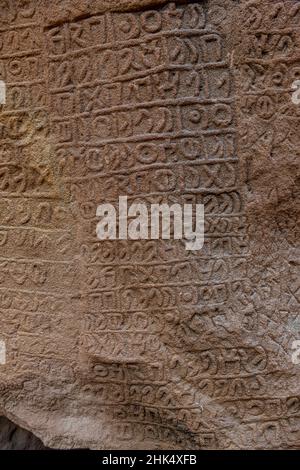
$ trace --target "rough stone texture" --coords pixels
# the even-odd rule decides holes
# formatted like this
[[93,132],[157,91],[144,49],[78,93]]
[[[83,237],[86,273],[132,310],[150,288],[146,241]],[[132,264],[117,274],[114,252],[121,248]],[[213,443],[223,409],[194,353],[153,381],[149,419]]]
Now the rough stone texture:
[[[38,436],[47,446],[55,448],[248,449],[300,449],[299,364],[292,363],[293,341],[300,340],[299,221],[299,196],[300,106],[292,103],[292,83],[300,77],[300,3],[295,0],[280,1],[206,0],[181,6],[164,2],[102,1],[19,2],[6,1],[0,11],[0,77],[7,85],[7,103],[0,108],[0,339],[6,343],[6,365],[0,365],[0,412]],[[102,202],[115,202],[120,195],[128,195],[131,201],[204,203],[206,219],[206,241],[202,251],[186,253],[182,242],[125,241],[100,242],[95,238],[96,208]],[[119,9],[144,7],[134,13],[101,11]],[[150,11],[146,4],[158,5]]]

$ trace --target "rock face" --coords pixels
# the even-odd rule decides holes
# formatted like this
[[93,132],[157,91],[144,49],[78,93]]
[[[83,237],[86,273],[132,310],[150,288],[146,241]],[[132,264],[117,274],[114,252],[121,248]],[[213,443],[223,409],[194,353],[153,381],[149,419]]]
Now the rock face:
[[[51,448],[134,449],[300,449],[300,351],[299,204],[300,98],[297,82],[300,78],[300,4],[297,0],[277,1],[213,0],[171,3],[163,1],[71,1],[7,0],[0,10],[0,78],[2,85],[0,120],[0,412],[33,433]],[[205,245],[200,251],[187,251],[182,240],[98,240],[96,236],[96,207],[103,202],[117,204],[119,196],[127,196],[130,203],[205,204]],[[2,419],[0,432],[10,434]]]

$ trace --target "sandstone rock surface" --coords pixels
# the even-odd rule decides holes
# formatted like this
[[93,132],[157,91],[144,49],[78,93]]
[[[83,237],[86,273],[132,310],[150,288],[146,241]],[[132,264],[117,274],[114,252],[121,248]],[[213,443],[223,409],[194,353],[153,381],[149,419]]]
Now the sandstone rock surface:
[[[300,105],[295,88],[300,77],[300,3],[295,0],[279,1],[209,0],[196,2],[75,0],[70,1],[6,0],[0,10],[0,79],[5,85],[5,98],[0,105],[0,337],[0,414],[31,432],[50,448],[133,449],[300,449],[300,356],[299,199]],[[181,240],[98,241],[96,237],[96,208],[100,203],[115,202],[124,194],[132,202],[205,204],[205,245],[199,252],[187,252]],[[0,433],[11,433],[1,417]]]

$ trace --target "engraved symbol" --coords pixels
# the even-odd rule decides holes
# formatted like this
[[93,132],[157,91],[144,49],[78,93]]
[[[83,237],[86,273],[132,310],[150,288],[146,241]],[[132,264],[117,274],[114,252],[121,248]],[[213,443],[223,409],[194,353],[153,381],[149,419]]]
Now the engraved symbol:
[[274,106],[272,100],[270,96],[263,96],[258,99],[257,104],[257,111],[259,116],[263,119],[267,119],[271,118],[274,112]]
[[292,86],[292,90],[294,90],[293,94],[292,95],[292,100],[293,104],[298,105],[300,104],[300,80],[297,80],[293,82]]

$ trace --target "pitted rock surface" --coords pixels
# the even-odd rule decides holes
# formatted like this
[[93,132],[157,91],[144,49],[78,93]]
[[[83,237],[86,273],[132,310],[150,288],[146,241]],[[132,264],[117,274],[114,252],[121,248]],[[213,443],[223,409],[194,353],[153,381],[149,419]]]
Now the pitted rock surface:
[[[278,1],[210,0],[194,2],[136,1],[71,1],[7,0],[0,9],[0,79],[5,83],[6,99],[0,106],[0,339],[5,356],[0,361],[0,412],[53,448],[137,449],[300,449],[300,362],[299,193],[300,113],[295,82],[300,79],[300,4],[297,0]],[[119,196],[128,196],[129,202],[205,204],[205,244],[201,251],[187,252],[181,240],[99,241],[96,236],[96,207],[103,203],[117,203]],[[0,430],[9,436],[10,431],[1,417]]]

